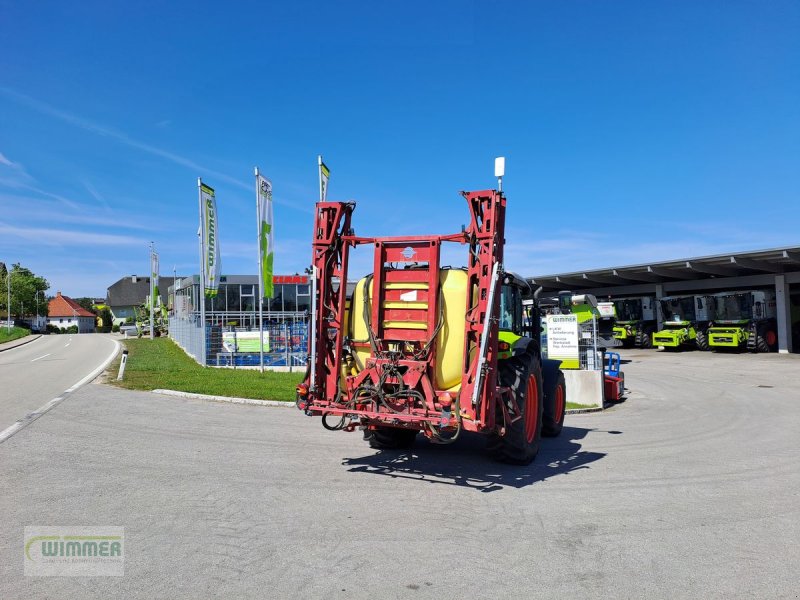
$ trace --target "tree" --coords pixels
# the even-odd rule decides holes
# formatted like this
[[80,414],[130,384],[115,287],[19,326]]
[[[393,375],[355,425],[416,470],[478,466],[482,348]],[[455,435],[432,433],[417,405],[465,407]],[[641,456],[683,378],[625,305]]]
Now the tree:
[[94,301],[92,298],[84,297],[76,298],[75,297],[74,301],[86,310],[95,314],[97,316],[98,312],[94,307]]
[[38,301],[39,314],[46,316],[48,308],[44,292],[49,288],[49,283],[42,277],[37,276],[28,269],[16,262],[9,272],[3,264],[0,270],[0,281],[2,281],[2,292],[0,296],[0,309],[7,309],[7,289],[10,278],[11,294],[11,304],[9,313],[21,319],[24,313],[31,314],[35,313]]

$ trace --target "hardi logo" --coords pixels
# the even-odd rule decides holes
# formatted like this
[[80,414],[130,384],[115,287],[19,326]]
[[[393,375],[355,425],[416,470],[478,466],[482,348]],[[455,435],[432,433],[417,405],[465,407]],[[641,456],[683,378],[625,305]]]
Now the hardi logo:
[[416,252],[413,248],[409,246],[404,249],[401,254],[407,260],[411,260],[416,254]]
[[24,574],[29,576],[124,576],[124,527],[70,527],[32,526],[24,528]]

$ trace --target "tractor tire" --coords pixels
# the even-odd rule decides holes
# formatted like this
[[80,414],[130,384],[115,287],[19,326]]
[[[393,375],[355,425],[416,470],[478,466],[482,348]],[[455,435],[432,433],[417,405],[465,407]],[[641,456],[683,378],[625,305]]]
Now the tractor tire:
[[652,338],[652,329],[649,327],[643,327],[639,336],[637,346],[643,349],[649,349],[653,347]]
[[756,340],[756,352],[763,353],[774,352],[777,348],[777,335],[773,328],[768,323],[758,326]]
[[390,449],[394,450],[411,448],[418,433],[416,430],[403,429],[391,427],[379,427],[376,429],[368,429],[364,430],[364,440],[366,440],[371,448],[385,450]]
[[708,334],[706,330],[699,330],[699,328],[696,332],[696,337],[695,341],[698,350],[704,351],[708,351],[710,348],[708,338]]
[[542,436],[547,437],[556,437],[561,433],[565,417],[566,405],[566,392],[565,379],[562,372],[557,371],[554,377],[545,383],[544,406],[544,410],[542,428]]
[[[505,434],[491,433],[486,448],[493,459],[510,464],[527,465],[533,461],[539,451],[542,429],[543,405],[544,407],[541,367],[538,357],[526,352],[498,362],[499,385],[511,388],[521,413],[514,422],[505,425]],[[502,408],[498,407],[497,421],[499,426],[503,426],[503,415]]]

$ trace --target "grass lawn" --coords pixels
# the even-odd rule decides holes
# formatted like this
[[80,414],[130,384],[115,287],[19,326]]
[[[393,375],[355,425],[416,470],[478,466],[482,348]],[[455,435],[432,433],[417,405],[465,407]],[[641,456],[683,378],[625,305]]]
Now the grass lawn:
[[9,332],[5,326],[0,329],[0,343],[6,342],[18,339],[26,336],[30,334],[30,330],[24,328],[18,327],[12,327]]
[[161,337],[154,340],[144,339],[131,339],[123,342],[129,353],[123,382],[116,381],[120,360],[119,356],[109,368],[107,382],[124,388],[139,390],[168,389],[187,392],[236,397],[289,401],[295,401],[295,387],[302,380],[303,372],[286,373],[266,371],[262,374],[258,370],[246,369],[219,369],[200,366],[169,338]]
[[566,405],[566,409],[568,410],[581,409],[593,408],[597,408],[598,407],[585,405],[571,402],[567,402]]

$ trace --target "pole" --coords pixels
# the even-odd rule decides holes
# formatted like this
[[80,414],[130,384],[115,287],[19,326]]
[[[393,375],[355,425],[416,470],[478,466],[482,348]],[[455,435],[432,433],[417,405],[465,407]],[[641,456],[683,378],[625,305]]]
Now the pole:
[[259,342],[260,372],[264,373],[263,331],[263,273],[261,264],[260,241],[260,227],[261,229],[260,217],[261,213],[260,208],[260,195],[258,178],[259,172],[258,167],[254,168],[256,180],[256,197],[257,219],[257,224],[258,272],[259,302],[258,308],[259,312]]
[[198,231],[200,260],[199,289],[199,296],[198,300],[200,307],[200,317],[202,333],[202,364],[206,366],[207,360],[205,310],[205,274],[204,270],[205,260],[203,249],[205,234],[205,223],[201,189],[202,181],[199,176],[197,181],[198,189],[198,197],[199,209],[200,227]]
[[11,327],[11,270],[7,270],[7,323],[6,321],[7,328],[7,332],[10,333]]
[[290,343],[289,329],[288,320],[285,319],[284,322],[285,347],[286,363],[289,368],[289,372],[292,372],[291,366]]
[[151,241],[150,250],[150,269],[151,273],[150,280],[150,339],[154,341],[154,330],[155,326],[154,319],[155,289],[155,281],[154,281],[156,274],[153,269],[154,263],[154,243]]

